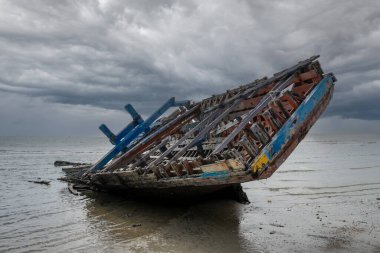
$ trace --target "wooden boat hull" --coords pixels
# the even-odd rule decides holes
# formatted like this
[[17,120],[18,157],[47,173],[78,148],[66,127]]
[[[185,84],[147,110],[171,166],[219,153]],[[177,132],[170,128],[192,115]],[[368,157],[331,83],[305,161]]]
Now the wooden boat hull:
[[91,183],[102,189],[112,191],[124,192],[129,195],[156,198],[189,198],[220,192],[227,189],[232,186],[235,187],[241,183],[256,180],[266,179],[272,175],[286,159],[298,145],[326,108],[333,95],[334,85],[334,77],[328,74],[314,89],[307,97],[274,137],[271,141],[261,152],[253,164],[251,170],[239,171],[234,171],[229,169],[211,172],[206,172],[199,175],[180,177],[157,179],[153,174],[139,175],[135,172],[125,171],[120,171],[109,173],[97,173],[91,176]]
[[[68,181],[82,184],[92,189],[120,192],[128,196],[145,197],[156,199],[185,199],[210,195],[230,196],[243,202],[247,198],[241,189],[240,183],[269,178],[282,164],[302,140],[326,108],[333,95],[335,78],[333,74],[324,74],[317,59],[320,56],[314,56],[275,74],[271,78],[267,77],[202,100],[198,102],[180,101],[171,98],[149,117],[144,120],[129,103],[125,108],[130,113],[133,120],[117,134],[112,133],[103,123],[99,129],[108,137],[113,146],[110,151],[94,164],[84,164],[79,167],[65,168]],[[167,116],[163,116],[164,111],[173,106],[181,107]],[[56,164],[67,164],[61,161]]]

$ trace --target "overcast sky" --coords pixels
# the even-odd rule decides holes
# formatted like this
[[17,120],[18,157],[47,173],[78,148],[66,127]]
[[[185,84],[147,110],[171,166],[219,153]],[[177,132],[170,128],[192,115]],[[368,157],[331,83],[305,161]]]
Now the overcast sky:
[[328,109],[315,127],[316,132],[380,132],[380,1],[376,0],[266,1],[221,0],[215,1],[196,0],[186,1],[105,1],[66,1],[0,0],[0,135],[96,135],[99,123],[107,123],[116,132],[131,119],[122,109],[127,102],[133,104],[143,115],[147,115],[173,95],[178,99],[199,99],[277,72],[315,54],[321,54],[320,61],[325,72],[334,72],[338,80],[334,97]]

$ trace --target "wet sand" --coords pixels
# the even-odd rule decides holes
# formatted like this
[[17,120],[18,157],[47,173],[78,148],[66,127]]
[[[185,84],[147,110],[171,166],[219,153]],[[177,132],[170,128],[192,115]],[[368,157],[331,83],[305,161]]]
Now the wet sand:
[[[64,141],[56,139],[47,140],[30,140],[27,146],[16,140],[0,141],[0,154],[3,162],[0,167],[1,190],[0,201],[0,252],[29,252],[33,250],[55,252],[232,252],[380,252],[380,138],[375,136],[325,136],[309,135],[276,173],[270,179],[242,184],[251,202],[246,205],[227,200],[210,201],[186,205],[166,205],[127,200],[121,197],[95,193],[78,197],[70,194],[65,184],[54,179],[63,174],[51,165],[54,160],[92,161],[110,147],[102,140],[96,139],[81,140],[69,139]],[[26,181],[37,177],[52,180],[51,186],[37,185]]]

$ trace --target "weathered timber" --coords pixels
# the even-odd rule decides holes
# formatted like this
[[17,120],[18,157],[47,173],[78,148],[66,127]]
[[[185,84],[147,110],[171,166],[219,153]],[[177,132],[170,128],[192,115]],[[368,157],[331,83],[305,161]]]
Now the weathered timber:
[[77,166],[88,165],[92,165],[89,163],[82,163],[74,162],[64,161],[58,160],[54,162],[54,166],[58,167],[67,166]]
[[39,184],[48,185],[50,185],[50,181],[38,179],[39,180],[28,180],[28,182]]
[[[324,74],[318,62],[318,56],[314,56],[280,72],[269,78],[264,78],[197,102],[175,102],[173,97],[144,122],[134,109],[130,109],[133,121],[116,136],[106,126],[101,129],[115,146],[106,156],[91,167],[88,165],[66,169],[69,181],[87,185],[92,189],[124,192],[129,195],[163,198],[173,198],[192,197],[217,193],[224,194],[234,188],[239,189],[241,183],[270,177],[300,142],[327,106],[333,94],[335,78],[332,74]],[[166,117],[162,114],[169,106],[181,106]],[[245,195],[239,192],[243,200]]]

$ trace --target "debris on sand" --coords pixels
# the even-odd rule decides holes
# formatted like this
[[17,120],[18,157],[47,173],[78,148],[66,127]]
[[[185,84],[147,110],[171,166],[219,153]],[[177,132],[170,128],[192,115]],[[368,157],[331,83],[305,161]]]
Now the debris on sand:
[[270,224],[271,226],[280,227],[282,227],[280,228],[284,227],[286,226],[279,224],[275,224],[274,223]]
[[28,180],[28,182],[39,184],[48,185],[50,185],[50,181],[45,180],[41,180],[39,179],[37,180]]
[[69,191],[74,195],[78,196],[81,194],[76,190],[74,189],[74,185],[73,184],[69,184],[68,187]]
[[80,163],[74,162],[64,161],[58,160],[54,162],[54,166],[58,167],[67,166],[75,166],[90,165],[89,163]]

